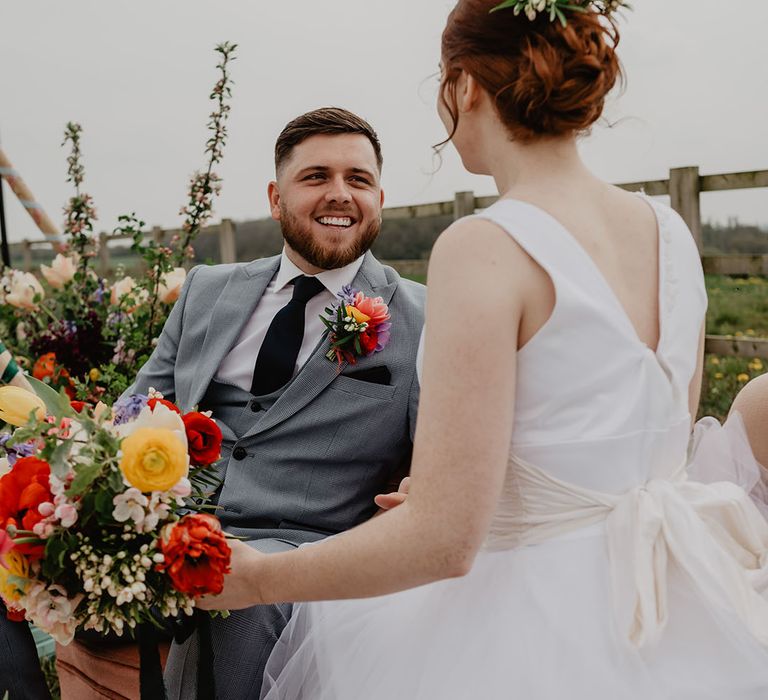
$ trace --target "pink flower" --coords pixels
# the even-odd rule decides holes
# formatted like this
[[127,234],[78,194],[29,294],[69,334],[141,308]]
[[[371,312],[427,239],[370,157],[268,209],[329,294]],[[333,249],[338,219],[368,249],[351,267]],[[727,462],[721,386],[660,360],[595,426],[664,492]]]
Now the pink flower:
[[369,317],[368,325],[374,327],[380,323],[390,319],[388,308],[381,297],[377,297],[373,298],[365,296],[362,292],[358,292],[355,297],[354,302],[354,306],[362,313]]
[[84,595],[79,594],[73,598],[68,598],[65,590],[58,585],[54,585],[47,588],[41,583],[35,583],[24,597],[23,602],[27,612],[27,618],[50,635],[58,642],[63,645],[68,645],[72,640],[79,621],[73,615]]
[[53,289],[59,289],[63,287],[74,278],[77,269],[78,261],[78,257],[75,253],[71,258],[58,253],[54,259],[51,266],[41,265],[40,268],[43,275]]
[[[171,493],[178,498],[182,499],[190,496],[191,492],[191,484],[189,480],[185,476],[171,489]],[[179,504],[180,506],[183,502]]]
[[158,290],[158,297],[161,303],[173,303],[178,299],[181,289],[186,278],[186,271],[183,267],[178,267],[166,274],[161,278]]
[[10,291],[5,298],[6,303],[17,308],[33,311],[38,309],[38,302],[34,300],[37,296],[40,301],[44,296],[44,291],[38,280],[31,273],[16,271],[14,269],[10,282]]
[[65,501],[58,505],[55,510],[54,517],[59,520],[62,527],[67,528],[71,527],[78,520],[78,513],[76,507],[70,502]]

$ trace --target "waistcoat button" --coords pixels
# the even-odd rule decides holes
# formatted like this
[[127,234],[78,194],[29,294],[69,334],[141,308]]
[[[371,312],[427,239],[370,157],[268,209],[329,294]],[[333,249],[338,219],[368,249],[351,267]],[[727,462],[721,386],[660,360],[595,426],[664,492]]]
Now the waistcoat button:
[[232,455],[234,459],[240,461],[244,459],[248,454],[246,450],[242,446],[238,446],[233,451]]
[[258,401],[254,400],[253,399],[250,403],[250,407],[253,412],[257,412],[261,410],[261,405]]

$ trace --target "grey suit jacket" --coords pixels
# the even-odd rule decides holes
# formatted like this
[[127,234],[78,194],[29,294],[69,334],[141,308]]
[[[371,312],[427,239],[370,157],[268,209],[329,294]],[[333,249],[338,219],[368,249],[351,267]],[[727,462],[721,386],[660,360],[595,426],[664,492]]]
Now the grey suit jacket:
[[[313,541],[354,526],[374,514],[373,497],[409,468],[419,391],[415,360],[422,327],[425,287],[399,277],[393,269],[381,265],[369,251],[352,286],[370,296],[380,296],[389,305],[392,325],[390,343],[380,352],[359,360],[354,367],[326,359],[330,343],[326,336],[304,366],[269,410],[255,417],[253,426],[241,437],[225,433],[222,468],[225,477],[219,496],[219,516],[228,532],[252,538],[276,538],[292,544]],[[221,361],[232,347],[278,268],[279,256],[247,263],[195,267],[190,273],[151,358],[139,373],[131,392],[144,392],[153,386],[187,412],[200,402]],[[389,386],[348,377],[349,372],[386,364],[392,376]],[[230,455],[237,446],[247,454],[237,461]]]

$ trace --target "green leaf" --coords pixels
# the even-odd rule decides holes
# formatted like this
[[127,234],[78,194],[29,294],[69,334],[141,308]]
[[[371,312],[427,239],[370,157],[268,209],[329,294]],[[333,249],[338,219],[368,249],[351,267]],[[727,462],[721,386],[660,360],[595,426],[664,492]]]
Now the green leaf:
[[68,490],[68,494],[71,499],[84,493],[98,476],[102,472],[103,465],[97,462],[81,465],[76,468],[76,475]]
[[490,10],[491,13],[502,9],[515,7],[522,0],[504,0],[504,1]]
[[108,485],[111,490],[115,493],[121,493],[125,487],[122,472],[119,471],[119,469],[111,469],[108,475],[107,480]]
[[69,470],[69,465],[67,461],[73,440],[69,439],[62,442],[55,447],[49,459],[49,464],[54,475],[60,479],[64,479]]
[[331,347],[339,347],[348,343],[353,337],[352,335],[348,335],[336,341],[331,344]]
[[74,412],[71,408],[68,397],[63,392],[59,394],[51,387],[45,383],[36,379],[28,375],[27,379],[32,386],[36,394],[45,403],[48,413],[58,418],[64,417],[65,415],[74,416]]
[[98,513],[106,519],[111,520],[114,509],[113,496],[108,490],[100,490],[95,497],[95,507]]

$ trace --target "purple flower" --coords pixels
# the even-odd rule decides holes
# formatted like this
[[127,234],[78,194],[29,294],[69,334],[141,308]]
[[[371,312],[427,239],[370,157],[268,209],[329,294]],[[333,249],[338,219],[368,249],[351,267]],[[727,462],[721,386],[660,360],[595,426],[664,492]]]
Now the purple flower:
[[113,421],[114,425],[118,425],[126,423],[137,418],[142,409],[148,404],[148,396],[141,394],[134,394],[120,399],[113,405]]
[[29,442],[10,446],[6,445],[12,436],[9,434],[0,435],[0,446],[5,450],[9,465],[13,466],[18,459],[34,455],[36,451],[34,444]]
[[374,352],[378,352],[384,349],[384,348],[388,343],[390,338],[391,326],[392,326],[391,322],[382,322],[376,327],[377,337],[377,344]]
[[94,299],[97,304],[101,304],[103,302],[105,291],[105,280],[99,277],[98,286],[94,293]]
[[351,285],[345,285],[337,295],[344,305],[350,305],[354,304],[354,300],[357,293],[357,291],[352,288]]

